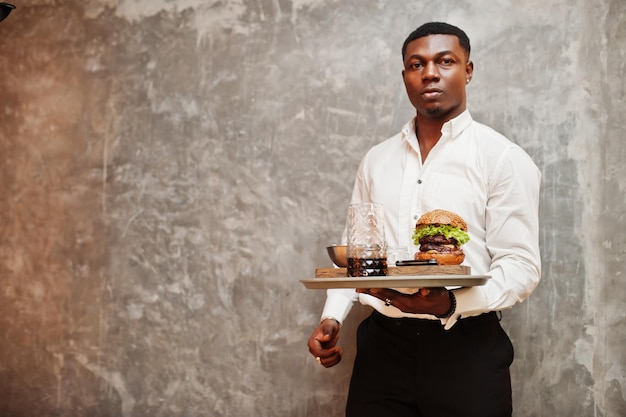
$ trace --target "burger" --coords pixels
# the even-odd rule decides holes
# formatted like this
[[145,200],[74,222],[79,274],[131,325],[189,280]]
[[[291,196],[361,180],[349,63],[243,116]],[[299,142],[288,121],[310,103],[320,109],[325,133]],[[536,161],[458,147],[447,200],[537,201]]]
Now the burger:
[[414,232],[412,237],[415,245],[419,247],[419,251],[415,253],[414,259],[421,260],[436,259],[438,264],[443,265],[457,265],[462,263],[465,258],[465,254],[461,248],[461,246],[469,241],[469,236],[467,232],[467,226],[465,222],[458,214],[445,210],[437,209],[423,214],[417,221]]

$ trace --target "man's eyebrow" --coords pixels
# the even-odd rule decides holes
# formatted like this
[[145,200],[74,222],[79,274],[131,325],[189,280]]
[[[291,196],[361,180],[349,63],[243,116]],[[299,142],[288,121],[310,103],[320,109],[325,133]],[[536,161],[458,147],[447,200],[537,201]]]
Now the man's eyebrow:
[[[438,58],[445,55],[455,55],[457,54],[453,51],[447,50],[444,51],[436,52],[435,57]],[[417,59],[422,59],[423,57],[422,55],[418,54],[415,54],[407,56],[407,59],[412,59],[410,58]]]
[[[455,55],[457,54],[453,51],[449,50],[445,50],[439,52],[434,55],[436,59],[446,55]],[[418,54],[414,54],[409,56],[405,59],[423,59],[423,56]]]

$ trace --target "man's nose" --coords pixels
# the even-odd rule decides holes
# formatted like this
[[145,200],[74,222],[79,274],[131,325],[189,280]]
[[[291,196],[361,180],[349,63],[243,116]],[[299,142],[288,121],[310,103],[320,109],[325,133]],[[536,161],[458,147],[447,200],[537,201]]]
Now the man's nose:
[[439,79],[440,75],[438,69],[438,68],[435,62],[429,62],[425,64],[425,67],[423,73],[423,79],[429,80],[434,79]]

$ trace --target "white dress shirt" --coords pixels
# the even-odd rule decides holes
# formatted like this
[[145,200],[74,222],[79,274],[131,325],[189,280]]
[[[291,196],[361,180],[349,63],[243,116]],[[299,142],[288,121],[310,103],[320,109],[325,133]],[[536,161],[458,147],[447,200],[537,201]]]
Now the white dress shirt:
[[419,249],[413,244],[412,236],[416,221],[423,213],[436,209],[445,209],[459,214],[467,223],[470,241],[461,247],[466,255],[463,264],[471,267],[471,274],[492,276],[484,286],[454,289],[457,303],[455,314],[447,319],[438,319],[434,316],[405,313],[370,295],[357,293],[352,289],[329,289],[321,317],[333,317],[342,323],[357,298],[362,304],[369,305],[388,317],[410,317],[440,320],[449,330],[459,318],[478,315],[485,312],[509,308],[527,298],[536,287],[540,279],[541,267],[538,243],[538,212],[541,172],[523,149],[492,129],[474,121],[468,110],[444,124],[441,137],[423,163],[413,121],[408,122],[397,135],[371,148],[362,161],[357,174],[351,202],[376,202],[384,205],[386,239],[389,247],[406,246],[412,254]]

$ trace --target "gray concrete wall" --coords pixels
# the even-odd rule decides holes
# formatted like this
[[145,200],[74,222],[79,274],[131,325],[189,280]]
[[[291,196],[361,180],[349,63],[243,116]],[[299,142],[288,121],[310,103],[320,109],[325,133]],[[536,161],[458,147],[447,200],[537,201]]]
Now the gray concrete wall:
[[379,0],[13,0],[18,8],[0,26],[0,416],[165,416],[341,416],[354,352],[354,327],[368,311],[359,305],[344,326],[345,362],[329,371],[317,365],[307,352],[306,341],[319,316],[325,293],[304,288],[297,279],[313,276],[315,267],[330,266],[323,247],[338,241],[357,164],[367,148],[396,132],[413,114],[401,84],[400,44],[411,30],[427,20],[445,20],[465,28],[473,42],[474,78],[469,87],[469,105],[475,118],[499,130],[528,150],[544,173],[541,212],[544,279],[531,299],[504,314],[503,322],[517,347],[513,372],[515,416],[626,416],[626,290],[621,280],[626,253],[625,156],[626,3],[622,0],[383,1]]

